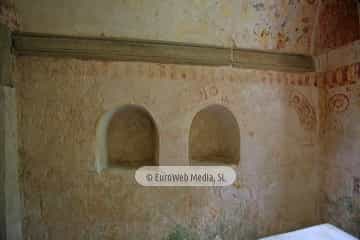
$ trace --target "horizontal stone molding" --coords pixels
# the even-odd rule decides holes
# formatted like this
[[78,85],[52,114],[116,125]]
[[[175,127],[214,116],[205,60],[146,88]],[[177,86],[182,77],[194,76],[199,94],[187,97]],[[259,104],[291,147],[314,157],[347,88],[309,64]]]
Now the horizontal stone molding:
[[28,33],[13,33],[12,37],[14,52],[18,55],[54,56],[78,58],[127,61],[136,61],[166,63],[197,65],[206,65],[217,66],[230,65],[241,68],[261,69],[268,70],[299,72],[311,72],[316,70],[312,56],[261,51],[257,50],[225,48],[215,46],[190,44],[173,42],[155,41],[132,39],[106,38],[94,38],[51,35]]
[[333,71],[340,68],[351,65],[360,63],[360,40],[357,40],[341,47],[331,50],[323,54],[313,57],[316,64],[316,68],[318,72],[322,72]]

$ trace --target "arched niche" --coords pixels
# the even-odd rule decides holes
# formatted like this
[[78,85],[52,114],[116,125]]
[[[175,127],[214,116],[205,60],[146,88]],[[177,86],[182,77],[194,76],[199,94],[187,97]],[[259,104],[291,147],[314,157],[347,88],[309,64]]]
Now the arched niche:
[[157,128],[153,119],[149,112],[142,107],[134,105],[126,105],[107,113],[101,118],[98,129],[97,136],[98,140],[97,153],[98,170],[101,170],[105,168],[117,168],[121,167],[130,168],[137,168],[142,166],[157,165],[158,159],[158,135]]
[[189,142],[189,156],[191,165],[222,165],[226,164],[237,165],[240,159],[240,137],[239,128],[236,120],[232,113],[226,108],[220,105],[212,105],[203,109],[196,114],[191,124]]

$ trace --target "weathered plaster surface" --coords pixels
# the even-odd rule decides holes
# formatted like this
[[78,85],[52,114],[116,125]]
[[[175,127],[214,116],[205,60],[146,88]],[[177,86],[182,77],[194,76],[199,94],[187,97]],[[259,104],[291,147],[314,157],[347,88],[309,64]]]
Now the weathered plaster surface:
[[[237,165],[240,159],[240,132],[237,121],[230,111],[225,106],[219,105],[213,105],[204,109],[197,113],[192,122],[189,134],[189,158],[192,164],[216,164],[223,165],[227,163]],[[212,87],[212,93],[216,94],[218,90]]]
[[322,87],[322,96],[321,113],[323,121],[321,133],[322,139],[322,161],[324,176],[322,191],[324,192],[324,203],[322,211],[322,220],[332,223],[360,238],[360,193],[356,193],[354,184],[356,178],[360,178],[360,151],[359,147],[360,141],[360,130],[359,126],[360,116],[360,63],[354,65],[342,67],[334,71],[328,72],[324,78],[329,84]]
[[0,238],[5,238],[6,234],[6,215],[5,184],[5,123],[4,119],[5,113],[5,99],[3,90],[1,87],[0,92]]
[[147,111],[130,105],[121,107],[115,112],[110,121],[106,131],[106,142],[107,144],[106,149],[107,153],[106,154],[108,159],[105,159],[109,165],[127,167],[125,166],[137,168],[143,166],[157,165],[157,158],[158,144],[157,129],[150,114],[146,112]]
[[[322,85],[316,74],[293,74],[262,71],[233,69],[229,67],[211,67],[168,65],[144,63],[104,62],[32,57],[18,57],[17,66],[19,73],[16,83],[17,91],[19,144],[25,212],[24,217],[24,237],[31,239],[175,239],[182,236],[192,239],[249,239],[320,223],[320,179],[318,133],[318,86]],[[104,170],[100,175],[96,171],[96,155],[95,150],[97,121],[107,112],[128,103],[142,106],[150,112],[158,128],[159,136],[159,164],[189,163],[188,145],[191,122],[198,111],[212,104],[219,104],[227,107],[234,114],[240,129],[240,161],[236,169],[239,178],[232,186],[220,188],[148,188],[136,185],[133,169]]]
[[360,39],[360,25],[359,16],[358,5],[357,1],[353,0],[322,0],[320,4],[319,13],[317,23],[315,43],[315,53],[318,55],[328,51],[329,50],[341,47],[352,42]]
[[14,88],[6,87],[1,87],[4,95],[4,138],[5,142],[4,143],[5,149],[4,153],[5,165],[5,184],[4,184],[6,208],[5,207],[6,219],[6,239],[13,240],[22,240],[22,223],[23,219],[22,210],[23,210],[20,190],[19,165],[18,155],[17,123],[16,98],[16,91]]
[[15,89],[11,88],[12,78],[15,74],[12,68],[14,59],[10,52],[11,44],[9,28],[0,23],[0,139],[0,170],[1,168],[0,180],[0,239],[21,239],[22,235],[22,231],[21,227],[22,217],[21,213],[22,209],[21,205],[20,196],[19,180],[17,168],[18,164],[17,153],[17,141],[16,134],[17,130],[16,111],[16,98]]
[[350,0],[340,1],[332,0],[330,1],[322,1],[320,6],[315,51],[318,55],[316,59],[318,71],[322,72],[317,74],[321,81],[319,91],[320,109],[319,107],[320,131],[321,161],[323,172],[322,189],[323,194],[322,207],[322,221],[332,223],[360,238],[360,194],[356,193],[355,183],[360,177],[359,143],[360,135],[359,129],[360,105],[360,53],[359,49],[360,27],[360,3]]
[[[328,221],[359,237],[359,195],[354,193],[354,179],[359,177],[359,120],[360,97],[359,60],[359,17],[354,0],[304,1],[266,0],[210,0],[160,1],[133,0],[92,2],[86,1],[17,0],[0,2],[0,22],[14,30],[19,28],[19,15],[22,19],[24,31],[58,34],[142,38],[283,51],[318,55],[319,73],[297,74],[235,69],[228,67],[185,66],[143,63],[107,62],[31,57],[18,57],[16,77],[18,120],[21,183],[25,209],[23,220],[25,238],[36,239],[250,239]],[[96,170],[96,133],[100,118],[105,114],[126,104],[136,104],[149,111],[158,129],[159,141],[158,163],[162,165],[189,164],[189,137],[192,120],[199,111],[213,104],[223,105],[234,114],[240,130],[240,160],[236,169],[239,178],[232,186],[224,188],[144,188],[135,183],[133,169],[104,170],[100,175]],[[7,220],[12,222],[15,235],[20,228],[18,203],[8,195],[14,206],[9,205]],[[7,150],[12,159],[17,159],[15,143]],[[10,90],[6,93],[10,98],[9,106],[13,107],[15,91]],[[16,141],[16,132],[12,124],[7,136]],[[10,194],[13,188],[9,185],[7,190]],[[17,165],[9,165],[13,171]]]
[[227,0],[218,1],[214,0],[184,0],[180,1],[172,0],[168,1],[158,0],[125,0],[119,1],[109,0],[99,1],[79,0],[75,1],[39,0],[34,1],[22,0],[16,0],[16,7],[23,24],[23,31],[58,34],[92,36],[124,37],[208,44],[232,47],[250,48],[310,54],[313,38],[313,34],[319,0]]
[[346,45],[329,51],[316,57],[316,65],[317,71],[323,72],[336,70],[338,68],[347,66],[358,63],[360,62],[360,40],[357,40]]

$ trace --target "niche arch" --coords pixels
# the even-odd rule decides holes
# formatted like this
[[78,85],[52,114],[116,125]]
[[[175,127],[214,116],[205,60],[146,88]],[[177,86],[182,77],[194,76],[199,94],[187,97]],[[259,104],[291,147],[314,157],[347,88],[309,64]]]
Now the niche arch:
[[215,104],[206,107],[196,113],[191,123],[189,138],[189,159],[191,165],[238,165],[240,158],[240,130],[237,121],[232,112],[222,105]]
[[159,146],[158,131],[154,120],[150,113],[144,108],[140,106],[131,104],[120,107],[104,114],[100,120],[97,130],[97,170],[100,171],[106,168],[137,168],[143,166],[154,165],[158,165],[158,152]]

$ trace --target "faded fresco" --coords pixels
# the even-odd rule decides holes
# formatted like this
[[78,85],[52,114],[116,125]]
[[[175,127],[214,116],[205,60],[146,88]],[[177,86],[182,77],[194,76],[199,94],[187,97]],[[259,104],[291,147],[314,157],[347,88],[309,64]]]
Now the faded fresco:
[[168,1],[158,0],[125,0],[121,1],[113,0],[99,1],[80,0],[74,1],[38,0],[34,1],[22,0],[16,0],[16,6],[21,17],[24,31],[45,33],[90,36],[124,37],[207,44],[231,47],[250,48],[291,52],[310,54],[316,17],[316,13],[319,0],[220,0],[184,0],[180,1],[172,0]]
[[[183,66],[145,63],[103,62],[31,57],[18,57],[17,62],[18,73],[16,81],[18,102],[19,153],[21,160],[21,175],[24,200],[24,235],[31,239],[182,239],[249,239],[308,226],[320,223],[320,185],[319,150],[317,142],[318,110],[318,97],[315,74],[295,74],[266,71],[244,70],[222,67]],[[149,188],[140,186],[135,182],[133,169],[104,170],[100,175],[96,170],[96,153],[94,149],[97,122],[104,113],[129,102],[145,107],[152,115],[159,132],[159,165],[175,163],[189,164],[189,135],[192,118],[202,109],[213,104],[220,104],[230,110],[237,120],[240,131],[240,161],[234,166],[239,177],[232,186],[221,188]]]
[[[81,36],[126,37],[184,42],[309,54],[316,53],[317,73],[290,73],[232,68],[129,62],[120,62],[17,56],[13,71],[17,110],[19,173],[24,209],[22,222],[25,239],[47,240],[58,239],[119,239],[204,240],[251,239],[293,230],[325,222],[329,222],[360,238],[360,148],[360,120],[359,9],[355,0],[186,0],[182,1],[106,0],[99,3],[82,0],[74,1],[17,0],[0,2],[0,22],[15,30],[21,27],[24,31]],[[159,165],[191,164],[190,130],[196,114],[213,105],[223,106],[233,114],[239,127],[240,137],[236,142],[233,166],[237,174],[237,180],[232,186],[220,188],[152,188],[139,186],[134,179],[135,168],[105,169],[100,174],[97,170],[98,141],[97,130],[101,116],[126,104],[138,105],[149,113],[154,121],[124,121],[120,128],[133,128],[133,133],[121,137],[142,144],[143,137],[158,135],[152,144],[159,147],[156,153],[151,149],[137,155],[153,164],[155,156]],[[152,126],[150,133],[131,139],[131,135],[148,128],[147,124]],[[196,138],[198,146],[207,145],[208,137]],[[118,136],[114,134],[114,142],[108,148],[117,150]]]
[[353,64],[353,65],[342,67],[335,71],[328,72],[322,79],[327,83],[322,86],[323,97],[321,106],[322,118],[323,122],[321,132],[323,158],[322,162],[325,175],[322,190],[324,193],[324,203],[322,211],[322,216],[323,220],[334,224],[360,238],[360,190],[359,186],[360,172],[359,150],[360,138],[360,130],[359,126],[360,114],[360,64]]
[[21,18],[23,30],[29,32],[49,33],[81,36],[122,37],[208,44],[221,46],[281,51],[305,54],[314,54],[318,55],[347,44],[360,38],[359,16],[360,8],[356,0],[228,0],[219,1],[209,0],[163,1],[159,0],[147,1],[143,0],[121,1],[106,0],[99,7],[96,2],[92,4],[87,1],[57,1],[39,0],[35,1],[19,0],[6,0],[1,8],[0,19],[5,19],[13,28],[17,29]]
[[360,61],[360,40],[359,40],[346,44],[346,45],[329,51],[314,58],[317,66],[317,70],[323,72],[329,71],[333,71],[339,68],[351,65],[355,63],[359,63]]
[[60,1],[38,0],[34,1],[20,0],[3,0],[0,4],[0,22],[7,24],[12,29],[19,29],[21,20],[22,31],[43,33],[101,37],[123,37],[216,45],[221,46],[281,51],[305,54],[322,54],[330,50],[343,46],[360,39],[360,26],[359,21],[360,4],[355,0],[229,0],[218,1],[210,0],[163,1],[159,0],[147,1],[143,0],[121,1],[105,0],[99,7],[96,1],[92,4],[85,0],[75,1],[68,0]]
[[315,49],[317,54],[323,53],[329,50],[341,47],[352,42],[360,39],[360,28],[359,9],[360,9],[358,1],[354,0],[322,0],[320,6],[318,18],[318,25],[316,31]]

